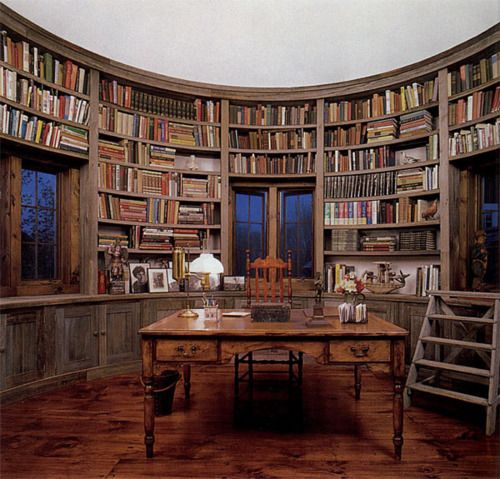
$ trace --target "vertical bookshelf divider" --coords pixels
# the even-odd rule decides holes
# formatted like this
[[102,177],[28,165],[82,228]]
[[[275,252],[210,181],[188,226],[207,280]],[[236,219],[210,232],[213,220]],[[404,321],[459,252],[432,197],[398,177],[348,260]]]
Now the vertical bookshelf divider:
[[314,209],[314,236],[315,240],[314,261],[314,267],[316,272],[324,272],[324,126],[325,122],[324,115],[324,108],[325,100],[322,98],[317,100],[317,144],[315,168],[316,174],[315,202]]
[[220,213],[221,221],[221,258],[226,274],[230,273],[232,266],[232,261],[229,254],[232,235],[230,224],[230,213],[231,201],[229,185],[229,99],[221,99],[221,127],[220,131],[221,137],[220,167],[221,181],[221,209]]

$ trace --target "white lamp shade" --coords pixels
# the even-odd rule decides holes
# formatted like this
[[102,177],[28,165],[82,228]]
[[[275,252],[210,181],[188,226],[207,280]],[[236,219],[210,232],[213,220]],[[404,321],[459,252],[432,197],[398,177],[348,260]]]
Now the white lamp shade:
[[224,269],[222,263],[217,259],[210,253],[202,253],[199,257],[192,261],[190,267],[190,271],[194,273],[207,273],[216,274],[223,273]]

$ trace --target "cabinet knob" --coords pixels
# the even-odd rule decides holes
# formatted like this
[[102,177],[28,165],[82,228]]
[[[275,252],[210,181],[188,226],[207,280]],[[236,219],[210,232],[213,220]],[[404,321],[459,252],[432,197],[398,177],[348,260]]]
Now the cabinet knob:
[[98,331],[94,331],[93,334],[96,338],[99,334],[99,332]]
[[369,350],[369,346],[363,346],[359,347],[353,346],[350,349],[350,350],[354,355],[354,356],[359,358],[364,357],[366,356]]
[[198,345],[192,345],[191,348],[191,353],[193,354],[197,352],[200,348]]
[[105,330],[101,330],[100,334],[103,336],[106,334]]
[[183,345],[180,345],[176,347],[176,351],[180,353],[184,353],[185,351],[185,349]]

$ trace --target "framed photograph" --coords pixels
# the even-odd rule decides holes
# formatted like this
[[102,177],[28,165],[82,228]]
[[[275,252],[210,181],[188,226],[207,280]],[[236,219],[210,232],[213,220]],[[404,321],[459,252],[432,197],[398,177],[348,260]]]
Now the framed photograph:
[[223,279],[223,289],[227,291],[241,291],[245,290],[245,277],[243,276],[224,276]]
[[149,263],[129,263],[130,279],[130,293],[144,293],[149,291],[148,286],[148,277]]
[[167,277],[168,291],[174,292],[175,291],[179,291],[179,283],[174,279],[173,274],[173,269],[170,267],[167,271]]
[[167,269],[159,268],[148,268],[149,291],[152,293],[159,292],[168,292],[168,288]]

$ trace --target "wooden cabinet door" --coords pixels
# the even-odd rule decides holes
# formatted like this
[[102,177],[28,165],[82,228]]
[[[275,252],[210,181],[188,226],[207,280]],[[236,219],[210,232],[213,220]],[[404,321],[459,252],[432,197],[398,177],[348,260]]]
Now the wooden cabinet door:
[[43,317],[41,309],[32,311],[20,312],[0,315],[0,344],[2,352],[0,356],[0,387],[5,389],[42,378],[44,373],[45,359],[43,327]]
[[98,365],[99,327],[95,306],[73,306],[58,308],[56,312],[56,364],[57,374],[95,367]]
[[105,306],[105,311],[104,318],[100,319],[105,322],[101,330],[101,337],[104,337],[105,364],[115,364],[128,361],[140,359],[140,339],[138,332],[141,323],[139,302],[129,302],[125,303],[111,303]]
[[411,363],[423,321],[427,308],[427,303],[402,303],[400,309],[399,320],[398,325],[408,330],[410,334],[406,337],[405,352],[406,363]]

